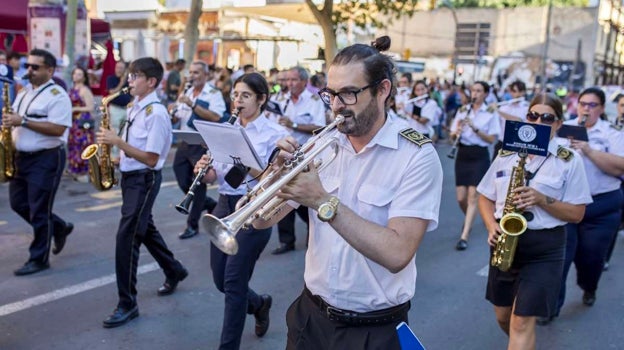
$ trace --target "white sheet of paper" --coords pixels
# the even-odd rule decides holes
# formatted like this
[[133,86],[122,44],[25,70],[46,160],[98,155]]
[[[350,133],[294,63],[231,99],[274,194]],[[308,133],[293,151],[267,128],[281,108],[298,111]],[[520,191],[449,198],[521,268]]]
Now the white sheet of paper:
[[232,125],[228,123],[217,123],[198,120],[194,120],[194,124],[209,149],[214,161],[227,164],[234,164],[233,157],[238,158],[244,165],[261,171],[265,166],[264,162],[260,159],[246,134],[244,129],[236,125]]
[[198,145],[205,144],[205,143],[202,137],[199,132],[195,131],[191,131],[173,130],[173,134],[176,139],[179,140],[183,141],[190,145]]

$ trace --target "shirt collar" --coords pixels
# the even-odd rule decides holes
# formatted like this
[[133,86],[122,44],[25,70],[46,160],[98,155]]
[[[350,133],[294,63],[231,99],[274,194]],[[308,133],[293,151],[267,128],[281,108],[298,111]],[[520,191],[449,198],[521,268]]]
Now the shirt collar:
[[[262,112],[256,119],[246,125],[245,129],[249,129],[253,128],[257,131],[261,131],[265,128],[264,127],[268,125],[269,121],[266,117],[263,116]],[[240,126],[240,119],[236,121]]]
[[556,156],[558,152],[559,147],[559,143],[555,140],[556,138],[557,137],[553,137],[549,142],[548,147],[548,152]]
[[[399,132],[404,129],[409,127],[406,123],[399,120],[392,120],[386,115],[384,124],[381,128],[363,149],[373,148],[376,145],[392,149],[398,149],[399,137]],[[347,146],[351,147],[351,144],[345,134],[340,133],[338,137],[342,146]]]
[[138,101],[138,97],[135,97],[133,105],[137,108],[143,109],[146,106],[151,103],[160,101],[159,100],[156,91],[153,91],[142,99],[141,101]]

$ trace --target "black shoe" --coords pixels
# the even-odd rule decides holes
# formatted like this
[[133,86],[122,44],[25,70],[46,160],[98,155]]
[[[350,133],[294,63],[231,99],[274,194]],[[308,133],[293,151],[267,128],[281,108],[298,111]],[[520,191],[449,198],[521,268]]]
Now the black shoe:
[[217,204],[217,203],[212,197],[206,196],[204,207],[204,211],[205,209],[208,213],[212,213]]
[[468,245],[467,241],[463,239],[460,239],[457,243],[455,249],[456,247],[456,250],[462,251],[467,249]]
[[117,307],[114,311],[108,318],[103,321],[103,328],[112,328],[120,326],[135,318],[139,316],[138,306],[135,306],[129,310],[123,308]]
[[169,295],[173,293],[177,287],[178,283],[184,280],[188,275],[188,272],[183,266],[182,269],[178,274],[178,276],[174,279],[166,279],[166,280],[161,287],[157,290],[157,295],[162,296]]
[[62,250],[63,249],[66,242],[67,236],[71,234],[74,228],[74,227],[73,223],[69,222],[67,222],[63,230],[59,234],[55,235],[54,236],[54,246],[51,252],[55,255],[59,254]]
[[593,292],[585,291],[582,298],[583,304],[585,304],[587,306],[593,306],[596,300],[596,297],[595,292]]
[[554,320],[555,316],[552,316],[548,317],[537,317],[536,322],[537,325],[544,326],[549,324]]
[[28,261],[20,268],[14,271],[15,276],[20,276],[32,274],[48,269],[50,267],[49,263],[41,263],[34,261]]
[[187,239],[193,237],[198,234],[198,230],[188,227],[187,227],[184,232],[183,232],[179,235],[179,239]]
[[270,322],[269,313],[270,309],[272,305],[272,296],[264,294],[266,295],[261,295],[262,303],[261,307],[258,309],[254,315],[256,320],[255,329],[255,334],[259,337],[264,336],[268,330]]
[[294,244],[287,244],[281,243],[280,246],[272,251],[271,254],[275,255],[279,255],[287,252],[295,250]]

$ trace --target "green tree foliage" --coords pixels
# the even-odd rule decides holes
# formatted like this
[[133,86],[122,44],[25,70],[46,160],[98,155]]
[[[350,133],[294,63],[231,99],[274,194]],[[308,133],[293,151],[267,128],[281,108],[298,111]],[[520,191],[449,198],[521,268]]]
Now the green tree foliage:
[[[449,2],[456,8],[472,8],[476,7],[495,8],[509,8],[520,7],[543,6],[549,5],[549,0],[450,0]],[[587,6],[589,1],[587,0],[553,0],[553,6],[575,6],[580,7]]]
[[336,30],[343,29],[350,23],[363,28],[370,26],[378,28],[382,28],[389,24],[388,19],[397,19],[405,15],[410,16],[417,10],[417,6],[419,2],[423,2],[423,0],[396,0],[392,1],[384,0],[343,0],[339,1],[329,0],[320,1],[308,0],[304,0],[314,15],[323,30],[325,41],[325,58],[328,63],[335,56],[336,48]]

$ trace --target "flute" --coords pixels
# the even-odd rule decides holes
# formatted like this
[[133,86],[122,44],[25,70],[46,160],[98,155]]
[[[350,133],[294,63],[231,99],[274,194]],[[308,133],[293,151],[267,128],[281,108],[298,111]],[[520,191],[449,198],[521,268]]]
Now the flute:
[[496,106],[499,107],[511,104],[518,102],[522,102],[525,101],[525,97],[519,97],[517,98],[516,98],[508,100],[495,103]]
[[427,94],[423,94],[425,95],[418,96],[414,98],[410,99],[406,101],[405,100],[405,104],[411,103],[415,103],[421,100],[428,98],[430,96]]

